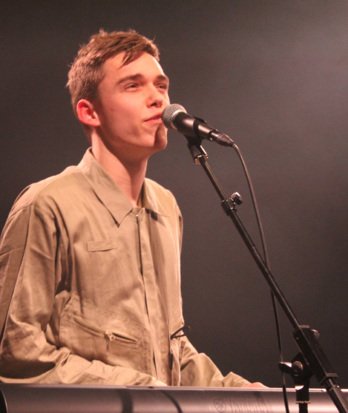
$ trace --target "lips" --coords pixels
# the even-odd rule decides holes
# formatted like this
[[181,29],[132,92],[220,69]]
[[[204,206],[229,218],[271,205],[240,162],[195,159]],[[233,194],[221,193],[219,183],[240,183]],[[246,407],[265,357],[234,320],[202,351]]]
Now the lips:
[[145,122],[156,121],[160,120],[161,122],[162,120],[162,113],[155,115],[149,118],[145,119]]

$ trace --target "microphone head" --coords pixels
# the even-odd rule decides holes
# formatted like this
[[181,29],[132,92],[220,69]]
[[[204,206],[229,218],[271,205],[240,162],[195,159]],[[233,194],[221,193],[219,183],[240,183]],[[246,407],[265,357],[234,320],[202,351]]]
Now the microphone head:
[[175,125],[173,123],[176,117],[179,113],[187,113],[186,109],[182,106],[179,104],[171,104],[166,107],[164,111],[163,110],[162,118],[164,125],[168,128],[176,129]]

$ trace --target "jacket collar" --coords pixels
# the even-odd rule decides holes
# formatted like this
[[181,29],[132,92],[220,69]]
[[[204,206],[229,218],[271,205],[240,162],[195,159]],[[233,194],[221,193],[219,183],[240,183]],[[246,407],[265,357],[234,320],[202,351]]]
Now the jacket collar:
[[[94,157],[90,147],[85,153],[82,159],[78,165],[85,177],[88,181],[96,195],[114,217],[118,224],[121,224],[122,220],[133,210],[131,203],[121,190]],[[143,207],[151,212],[152,214],[167,215],[160,201],[156,195],[153,181],[146,178],[143,185]]]

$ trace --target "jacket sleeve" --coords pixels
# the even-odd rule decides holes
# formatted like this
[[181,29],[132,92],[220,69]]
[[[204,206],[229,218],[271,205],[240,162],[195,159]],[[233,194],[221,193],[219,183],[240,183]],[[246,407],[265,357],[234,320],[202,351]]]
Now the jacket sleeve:
[[[3,231],[0,246],[0,320],[4,321],[0,328],[3,332],[0,345],[0,381],[6,382],[39,383],[82,383],[128,385],[165,385],[153,377],[130,368],[109,365],[97,360],[88,360],[72,353],[67,347],[58,347],[51,326],[53,312],[59,310],[55,308],[55,295],[64,284],[64,262],[61,258],[63,252],[59,245],[61,234],[53,216],[41,213],[40,209],[30,204],[12,210]],[[12,295],[7,287],[12,284],[14,286]]]
[[248,385],[250,382],[242,377],[230,371],[225,377],[211,359],[205,353],[199,353],[190,342],[188,338],[184,336],[181,343],[182,348],[181,361],[181,386],[221,387],[239,387]]

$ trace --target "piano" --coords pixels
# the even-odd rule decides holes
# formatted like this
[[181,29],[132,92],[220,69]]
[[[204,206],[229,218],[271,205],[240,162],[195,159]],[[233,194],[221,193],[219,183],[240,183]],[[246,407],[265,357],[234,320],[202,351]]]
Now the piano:
[[[249,388],[206,388],[184,387],[155,387],[75,385],[39,385],[17,384],[0,384],[0,413],[7,413],[247,413],[284,413],[285,409],[283,399],[282,390],[278,388],[263,388],[259,389]],[[336,408],[324,389],[311,389],[308,413],[338,413]],[[296,403],[296,394],[294,389],[288,389],[288,396],[290,412],[294,413],[299,411],[299,407]],[[348,390],[343,390],[344,396],[348,398]]]

